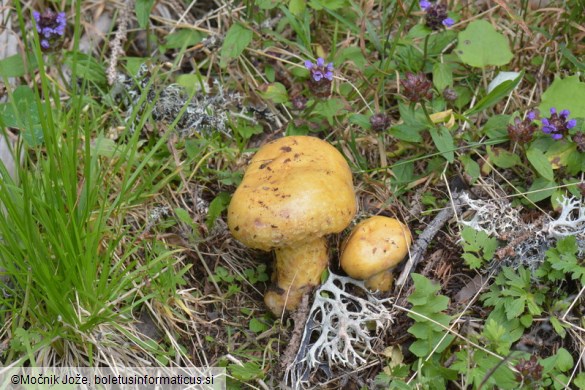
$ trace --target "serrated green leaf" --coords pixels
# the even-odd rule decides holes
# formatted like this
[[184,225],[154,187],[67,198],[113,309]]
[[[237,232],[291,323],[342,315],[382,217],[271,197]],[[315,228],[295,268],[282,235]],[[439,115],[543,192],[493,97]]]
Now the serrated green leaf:
[[510,320],[519,316],[524,312],[525,306],[525,299],[521,298],[510,300],[509,298],[504,304],[506,311],[506,316],[508,320]]
[[559,112],[566,109],[570,111],[570,118],[585,118],[585,103],[585,83],[581,82],[578,75],[574,75],[563,79],[557,78],[554,81],[543,94],[541,103],[538,107],[542,115],[547,115],[552,107],[556,108]]
[[221,50],[220,57],[221,55],[220,67],[225,68],[230,61],[238,57],[252,41],[253,36],[253,32],[244,26],[238,23],[234,23],[230,28],[226,34]]
[[549,181],[554,181],[554,175],[553,170],[551,164],[542,151],[534,147],[532,147],[527,150],[526,155],[527,159],[540,175],[540,176]]
[[458,36],[458,44],[455,51],[459,56],[462,62],[468,65],[482,68],[490,65],[497,66],[501,66],[510,62],[513,57],[508,41],[504,35],[497,32],[493,26],[488,22],[484,20],[477,20],[470,23],[465,30],[461,31]]
[[146,28],[148,24],[151,11],[154,4],[154,0],[136,0],[135,5],[135,11],[136,17],[140,27],[142,29]]
[[423,276],[413,272],[412,277],[415,288],[414,292],[408,297],[407,301],[414,305],[423,305],[428,302],[429,296],[433,295],[440,290],[440,287],[435,283]]
[[443,157],[451,164],[454,160],[454,153],[455,147],[454,143],[453,138],[449,130],[446,127],[442,126],[438,128],[434,127],[430,127],[429,131],[435,145]]
[[482,264],[482,260],[473,254],[469,253],[465,253],[461,255],[463,259],[464,259],[466,264],[471,268],[469,269],[476,269],[480,268]]

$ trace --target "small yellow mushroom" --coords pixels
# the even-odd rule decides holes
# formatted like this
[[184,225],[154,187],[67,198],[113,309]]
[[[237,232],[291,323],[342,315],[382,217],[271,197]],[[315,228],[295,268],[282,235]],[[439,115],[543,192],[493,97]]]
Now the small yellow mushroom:
[[342,269],[352,278],[366,281],[366,286],[372,290],[388,291],[393,285],[393,275],[392,271],[407,255],[413,238],[408,228],[396,219],[382,216],[373,216],[357,224],[345,242],[340,260]]

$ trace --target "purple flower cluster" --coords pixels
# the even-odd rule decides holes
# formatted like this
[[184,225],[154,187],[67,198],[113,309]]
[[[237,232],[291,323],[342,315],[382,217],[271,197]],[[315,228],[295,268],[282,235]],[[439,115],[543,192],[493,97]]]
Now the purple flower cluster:
[[552,138],[556,140],[563,138],[563,136],[568,134],[568,131],[572,128],[576,126],[576,119],[567,120],[570,114],[569,110],[562,110],[559,115],[554,107],[550,109],[550,118],[541,118],[542,127],[542,131],[547,134],[551,135]]
[[526,143],[532,140],[533,135],[538,128],[537,124],[533,122],[535,121],[536,116],[535,112],[531,111],[527,113],[526,117],[523,121],[519,118],[514,118],[514,124],[508,125],[507,129],[509,137],[513,142],[522,143]]
[[451,27],[455,22],[452,18],[448,17],[447,12],[446,6],[443,4],[434,4],[427,0],[423,0],[419,2],[419,4],[422,10],[426,12],[426,25],[433,30],[437,30],[441,27]]
[[56,13],[48,10],[42,14],[34,10],[32,14],[35,20],[38,34],[41,40],[41,48],[44,50],[54,49],[56,45],[54,44],[64,36],[66,25],[66,14],[63,12]]
[[333,64],[329,62],[326,66],[324,58],[318,58],[315,65],[309,60],[305,61],[305,67],[311,72],[311,76],[314,81],[319,82],[325,78],[330,81],[334,80],[333,79]]

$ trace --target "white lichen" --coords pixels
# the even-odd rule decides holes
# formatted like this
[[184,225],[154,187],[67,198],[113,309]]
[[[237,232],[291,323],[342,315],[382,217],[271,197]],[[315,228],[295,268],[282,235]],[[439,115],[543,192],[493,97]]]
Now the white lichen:
[[502,237],[510,234],[519,229],[520,214],[518,210],[513,208],[509,202],[505,199],[492,199],[487,201],[476,199],[471,199],[467,193],[464,193],[460,196],[464,203],[475,212],[471,220],[467,221],[460,221],[465,225],[479,231],[483,231],[490,236]]
[[461,220],[462,224],[473,228],[505,242],[498,252],[504,255],[492,264],[497,267],[508,266],[515,268],[523,266],[535,271],[545,259],[546,251],[555,245],[556,240],[569,236],[575,236],[580,248],[585,248],[585,208],[582,201],[573,197],[563,197],[560,203],[561,210],[558,218],[554,219],[546,215],[534,223],[525,223],[520,216],[520,209],[513,208],[507,200],[503,199],[478,200],[472,199],[465,193],[462,198],[467,206],[475,212],[470,220]]
[[308,385],[310,377],[318,371],[322,371],[329,378],[337,368],[355,369],[366,362],[367,354],[374,352],[372,342],[378,335],[379,331],[392,322],[392,316],[390,310],[391,298],[379,299],[365,287],[364,283],[347,277],[340,276],[330,272],[328,279],[316,292],[314,302],[310,310],[299,350],[293,362],[286,370],[285,379],[286,386],[296,389]]
[[562,208],[559,217],[548,224],[547,231],[550,236],[558,239],[569,236],[574,236],[579,240],[585,240],[585,207],[582,201],[573,197],[568,198],[563,196],[560,204]]
[[229,127],[229,116],[231,106],[241,106],[242,97],[237,93],[226,92],[217,80],[213,81],[216,91],[214,95],[199,93],[190,98],[181,86],[173,84],[160,88],[152,79],[151,69],[143,63],[134,78],[119,73],[111,93],[113,98],[126,108],[125,120],[129,125],[129,129],[132,134],[141,122],[141,118],[148,110],[154,122],[160,122],[169,125],[174,124],[174,128],[181,137],[189,137],[195,134],[201,134],[207,136],[215,132],[219,132],[231,137],[231,131]]

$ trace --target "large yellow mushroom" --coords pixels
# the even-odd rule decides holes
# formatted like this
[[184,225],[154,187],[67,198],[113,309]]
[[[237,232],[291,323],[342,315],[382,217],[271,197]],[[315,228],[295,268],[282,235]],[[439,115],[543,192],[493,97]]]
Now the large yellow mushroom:
[[342,269],[352,278],[366,281],[366,285],[370,290],[388,291],[393,285],[393,275],[392,271],[407,255],[412,239],[409,229],[396,219],[383,216],[373,216],[357,224],[345,242],[340,260]]
[[357,208],[350,169],[343,156],[327,142],[311,136],[290,136],[273,141],[261,147],[250,162],[240,185],[235,192],[228,208],[228,226],[233,236],[248,247],[267,251],[274,250],[276,255],[276,264],[272,279],[274,285],[265,296],[265,303],[274,314],[279,315],[285,310],[295,310],[303,295],[319,284],[321,274],[328,264],[328,256],[325,235],[340,232],[349,225],[355,214]]

